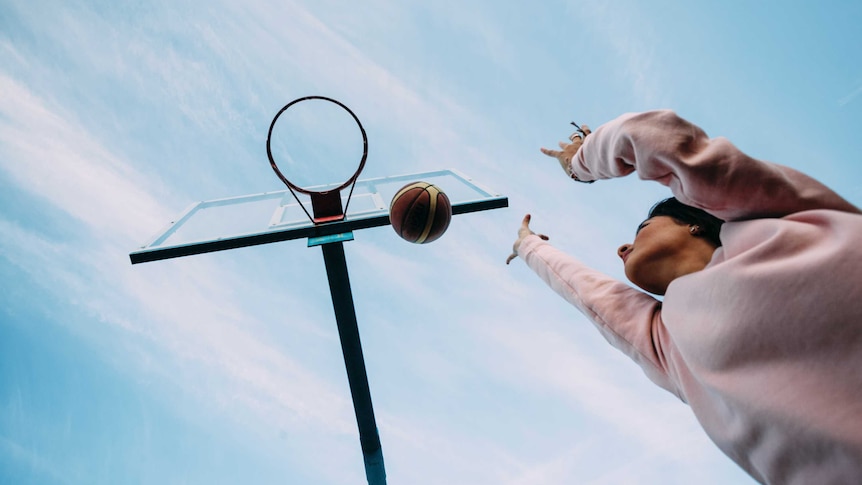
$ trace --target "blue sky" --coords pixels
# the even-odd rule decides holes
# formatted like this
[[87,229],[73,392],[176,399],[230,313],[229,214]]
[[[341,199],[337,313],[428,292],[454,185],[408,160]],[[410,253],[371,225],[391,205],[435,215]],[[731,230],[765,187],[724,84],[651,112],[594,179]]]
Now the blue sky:
[[572,184],[537,150],[567,137],[572,119],[595,127],[625,112],[670,107],[716,136],[726,136],[750,155],[792,166],[818,178],[857,205],[862,204],[862,137],[862,63],[860,2],[534,2],[261,2],[106,2],[1,0],[0,5],[0,221],[0,482],[29,484],[204,483],[364,483],[362,460],[320,252],[297,241],[132,266],[127,255],[192,202],[283,188],[266,163],[265,142],[270,121],[281,106],[298,96],[326,95],[350,105],[369,133],[368,177],[454,167],[510,197],[510,208],[456,217],[445,237],[427,246],[408,245],[386,228],[362,230],[345,245],[370,382],[390,483],[433,484],[492,484],[747,483],[751,481],[709,442],[686,406],[653,384],[522,264],[504,265],[523,213],[532,212],[535,229],[550,235],[552,243],[614,276],[623,277],[614,249],[629,239],[651,203],[669,194],[664,187],[630,178],[588,185]]

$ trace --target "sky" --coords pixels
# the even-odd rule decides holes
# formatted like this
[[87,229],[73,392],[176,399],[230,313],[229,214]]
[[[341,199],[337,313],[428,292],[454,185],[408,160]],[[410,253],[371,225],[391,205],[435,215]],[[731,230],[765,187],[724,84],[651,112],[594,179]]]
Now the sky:
[[631,177],[588,185],[570,183],[555,162],[538,151],[568,137],[572,120],[596,127],[626,112],[670,107],[714,136],[725,136],[751,156],[794,167],[817,178],[858,206],[862,203],[862,49],[862,4],[855,1],[621,1],[467,2],[219,1],[144,2],[0,0],[0,429],[0,484],[365,483],[362,457],[320,250],[298,240],[131,266],[128,255],[195,201],[284,189],[268,165],[265,148],[268,126],[282,105],[305,95],[330,96],[351,107],[368,131],[369,155],[363,178],[454,168],[509,197],[510,208],[456,216],[444,237],[428,245],[410,245],[385,227],[357,231],[345,249],[389,484],[715,484],[754,483],[710,442],[686,405],[648,380],[634,363],[607,344],[587,320],[543,284],[520,260],[504,265],[524,213],[556,246],[614,277],[624,278],[615,247],[629,241],[652,202],[671,194],[661,185]]

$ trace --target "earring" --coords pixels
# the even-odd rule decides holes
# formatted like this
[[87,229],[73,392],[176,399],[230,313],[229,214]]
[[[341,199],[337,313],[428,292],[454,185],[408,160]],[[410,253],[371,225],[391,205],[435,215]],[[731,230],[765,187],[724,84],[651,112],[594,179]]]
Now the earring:
[[701,233],[701,228],[697,225],[692,225],[690,228],[690,233],[693,235],[697,235]]

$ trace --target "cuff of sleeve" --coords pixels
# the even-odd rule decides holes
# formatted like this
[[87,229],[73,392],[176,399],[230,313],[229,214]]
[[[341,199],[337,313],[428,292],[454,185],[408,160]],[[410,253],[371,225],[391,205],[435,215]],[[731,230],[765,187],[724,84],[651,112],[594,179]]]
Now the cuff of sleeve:
[[[569,164],[565,171],[573,181],[584,183],[593,183],[596,181],[590,179],[591,175],[588,173],[581,170],[581,175],[575,172],[575,167],[581,168],[585,165],[583,162],[583,144],[573,157],[569,160]],[[590,137],[587,137],[584,141],[585,145]],[[580,164],[574,163],[580,160]]]
[[533,234],[524,238],[518,248],[518,255],[523,259],[529,253],[533,251],[540,246],[549,244],[548,242],[542,239],[537,235]]

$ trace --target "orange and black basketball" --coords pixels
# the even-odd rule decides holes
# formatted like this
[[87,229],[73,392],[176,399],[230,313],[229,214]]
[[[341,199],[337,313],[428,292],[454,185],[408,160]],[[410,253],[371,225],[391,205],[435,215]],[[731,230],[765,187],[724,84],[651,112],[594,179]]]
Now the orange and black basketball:
[[452,212],[451,204],[446,194],[435,185],[425,182],[415,182],[402,187],[394,196],[390,205],[390,222],[397,234],[406,241],[419,244],[429,243],[439,238],[447,229],[451,220]]

